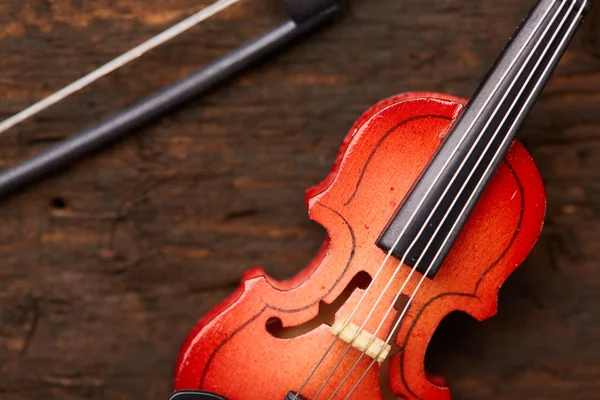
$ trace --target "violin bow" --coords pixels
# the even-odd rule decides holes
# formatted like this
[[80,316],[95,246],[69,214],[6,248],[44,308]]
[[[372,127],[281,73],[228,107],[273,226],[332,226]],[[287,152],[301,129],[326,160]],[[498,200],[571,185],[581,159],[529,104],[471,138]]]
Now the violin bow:
[[[162,90],[150,95],[139,102],[99,123],[64,140],[35,156],[6,169],[0,173],[0,197],[9,195],[55,172],[119,139],[126,137],[153,121],[164,116],[180,106],[239,74],[259,61],[330,20],[341,10],[341,0],[281,0],[289,11],[290,19],[262,35],[246,43],[187,77]],[[164,31],[48,97],[17,114],[0,123],[0,134],[29,119],[101,78],[131,62],[153,49],[167,42],[241,0],[219,0]]]

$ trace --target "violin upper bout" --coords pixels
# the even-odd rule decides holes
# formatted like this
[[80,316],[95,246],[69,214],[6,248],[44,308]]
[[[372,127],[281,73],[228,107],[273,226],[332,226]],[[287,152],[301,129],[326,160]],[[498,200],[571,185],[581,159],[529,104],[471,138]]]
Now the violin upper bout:
[[308,206],[310,199],[327,189],[333,183],[346,152],[355,135],[359,133],[360,128],[366,123],[375,115],[386,108],[407,100],[422,99],[438,99],[455,103],[458,108],[467,101],[455,96],[430,92],[406,92],[383,99],[368,109],[355,121],[343,140],[334,163],[332,169],[325,179],[318,184],[307,189],[305,198]]

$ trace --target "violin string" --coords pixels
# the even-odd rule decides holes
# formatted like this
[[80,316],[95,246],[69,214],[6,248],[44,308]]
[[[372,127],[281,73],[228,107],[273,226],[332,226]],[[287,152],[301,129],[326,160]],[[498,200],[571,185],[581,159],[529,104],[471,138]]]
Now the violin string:
[[[582,16],[586,6],[585,1],[579,10],[567,33],[559,45],[557,50],[552,57],[551,61],[546,67],[542,74],[544,77],[548,72],[561,54],[561,49],[570,37],[577,25],[578,19]],[[386,340],[385,345],[387,346],[393,338],[393,334],[398,328],[410,305],[423,283],[427,274],[441,253],[441,248],[436,254],[433,262],[429,267],[412,294],[400,317],[392,329],[390,334]],[[354,386],[351,391],[345,399],[348,400],[358,387],[369,371],[375,363],[380,354],[378,354],[365,371],[361,377]],[[544,80],[540,80],[536,85],[527,98],[526,103],[530,102],[536,92],[542,84]],[[523,108],[509,129],[511,130],[515,129],[518,120],[527,109]],[[447,236],[444,242],[444,245],[449,240],[449,236]],[[479,180],[478,186],[482,185],[483,180]],[[497,152],[493,159],[497,159],[499,152]],[[456,227],[458,221],[453,225],[452,230]],[[469,201],[471,201],[474,195],[474,192],[470,197]],[[465,209],[464,207],[460,214],[464,214]],[[575,5],[576,1],[572,3]],[[487,168],[489,170],[491,166]]]
[[[405,233],[408,226],[412,221],[437,182],[441,176],[441,171],[435,179],[409,219],[405,227],[387,254],[369,286],[364,292],[358,303],[349,317],[342,327],[341,332],[346,328],[364,301],[366,296],[372,288],[378,277],[387,263],[399,242]],[[476,116],[457,146],[444,165],[441,170],[442,171],[447,167],[452,158],[457,152],[458,147],[462,144],[475,125],[481,117],[485,108],[489,104],[516,63],[519,56],[524,52],[525,46],[524,46],[494,88],[492,92],[485,102],[482,108]],[[319,367],[324,361],[326,357],[335,344],[339,336],[339,333],[333,340],[327,349],[296,394],[293,400],[297,400],[301,393],[314,375]],[[548,9],[526,41],[527,45],[532,41],[551,9]],[[359,329],[350,343],[347,347],[344,356],[352,348],[352,344],[361,332],[372,313],[371,312],[365,322]],[[388,290],[393,280],[399,271],[405,260],[403,258],[398,265],[398,268],[384,289],[384,293]],[[409,281],[417,268],[413,268],[400,291],[401,292]],[[340,361],[335,367],[333,372],[330,375],[339,367]],[[315,396],[312,400],[316,400]]]
[[219,0],[150,39],[121,55],[109,62],[33,105],[5,120],[0,123],[0,134],[29,119],[73,94],[83,89],[96,81],[133,61],[155,48],[171,40],[211,17],[215,15],[241,0]]
[[[390,258],[393,251],[406,231],[406,226],[392,247],[389,251],[372,281],[371,285],[366,289],[354,310],[343,326],[341,332],[348,325],[363,302],[365,298]],[[516,62],[516,59],[509,67],[500,81],[493,90],[491,95],[486,101],[482,109],[467,130],[465,134],[458,145],[462,144],[482,114],[484,109],[489,103]],[[335,344],[339,336],[336,336],[328,348],[297,393],[294,400],[296,400],[302,391],[306,386]],[[414,218],[435,184],[441,176],[440,172],[419,204],[407,224],[408,225]],[[357,332],[347,348],[345,354],[350,350],[353,342],[364,327],[364,324]],[[542,21],[539,22],[531,36],[528,38],[527,43],[530,42],[541,25]],[[442,167],[442,171],[446,168],[452,156],[456,155],[456,150]],[[406,284],[415,272],[416,268],[413,268],[405,283]],[[397,272],[396,272],[384,290],[384,293],[388,289]],[[403,265],[404,259],[399,262],[399,268]],[[548,14],[550,10],[544,15],[544,19]],[[316,397],[312,399],[317,400]],[[338,364],[335,369],[340,365]],[[371,317],[369,316],[367,320]]]
[[[504,125],[510,114],[521,98],[523,92],[537,71],[542,60],[546,55],[550,49],[550,45],[545,48],[543,55],[538,60],[514,101],[489,142],[458,193],[452,202],[415,265],[417,267],[420,265],[425,253],[434,241],[440,229],[454,207],[469,181],[484,158],[495,139]],[[494,111],[481,131],[485,132],[498,112],[526,68],[550,28],[562,10],[564,2],[546,28],[540,39],[523,64],[516,77],[506,91],[498,106]],[[332,397],[338,392],[365,355],[385,322],[391,313],[402,292],[400,291],[396,296],[379,325],[372,338],[367,344],[365,349],[345,377],[342,382],[336,389]],[[464,167],[468,158],[481,138],[481,135],[475,143],[459,167],[457,172],[436,204],[432,212],[424,223],[424,227],[427,225],[433,214],[447,194],[449,188],[454,182],[456,177]],[[551,39],[549,43],[553,43],[559,31],[566,21],[575,4],[573,2],[565,17]],[[390,334],[392,336],[402,320],[416,293],[415,292],[405,307],[404,311],[398,319],[398,322]],[[437,259],[439,252],[436,256],[422,278],[419,287],[422,283]],[[455,229],[456,225],[464,213],[466,206],[461,211],[459,217],[450,231],[451,232]],[[496,159],[499,151],[506,142],[506,138],[493,158]],[[484,180],[482,178],[477,185],[476,191]],[[467,202],[471,201],[475,193],[474,191]],[[450,235],[448,235],[442,246],[443,247],[446,243]],[[488,173],[489,166],[484,175]]]
[[[474,166],[449,207],[431,238],[426,245],[420,257],[416,262],[415,267],[419,266],[425,254],[437,236],[443,224],[455,206],[459,198],[487,153],[496,138],[520,99],[525,89],[535,75],[542,60],[547,54],[551,46],[575,5],[574,1],[559,26],[555,31],[544,51],[533,68],[509,109],[488,143]],[[527,58],[518,72],[516,77],[506,91],[499,104],[481,131],[485,132],[504,103],[507,99],[508,95],[517,83],[542,41],[560,13],[564,4],[563,3],[542,35],[540,40]],[[373,336],[366,345],[365,349],[347,374],[343,381],[334,392],[336,394],[363,358],[394,308],[403,291],[399,291],[376,330]],[[422,225],[426,226],[446,195],[450,187],[454,182],[458,174],[463,168],[481,137],[479,137],[459,167],[458,171],[450,182],[438,201],[428,218]],[[402,320],[414,297],[416,290],[409,300],[390,335],[393,335]],[[441,250],[447,242],[451,235],[449,234],[419,283],[421,285],[438,257]],[[471,201],[476,192],[484,181],[483,177],[478,183],[475,190],[471,195],[466,204]],[[466,209],[465,205],[456,221],[450,230],[452,232],[463,215]],[[509,135],[502,142],[493,159],[495,160],[508,139]],[[484,176],[489,172],[490,166],[485,171]],[[379,358],[380,351],[375,359]],[[514,128],[514,124],[510,129]]]

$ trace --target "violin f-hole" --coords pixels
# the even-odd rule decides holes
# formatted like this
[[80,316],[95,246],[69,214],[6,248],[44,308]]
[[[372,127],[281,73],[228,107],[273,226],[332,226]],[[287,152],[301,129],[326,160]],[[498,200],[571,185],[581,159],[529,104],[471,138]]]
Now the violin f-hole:
[[330,304],[321,301],[319,305],[319,313],[312,319],[300,325],[288,327],[283,327],[281,319],[274,317],[267,320],[266,329],[273,337],[281,339],[291,339],[305,334],[315,329],[324,324],[331,327],[335,321],[335,315],[356,289],[366,290],[372,281],[372,277],[367,272],[361,271],[354,277],[340,295]]

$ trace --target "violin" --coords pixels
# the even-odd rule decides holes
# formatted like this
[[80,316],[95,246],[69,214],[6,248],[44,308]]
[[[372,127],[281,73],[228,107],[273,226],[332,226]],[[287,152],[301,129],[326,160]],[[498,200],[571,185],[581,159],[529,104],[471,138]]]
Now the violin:
[[331,173],[323,182],[307,191],[306,200],[310,218],[326,228],[329,237],[310,265],[291,280],[276,281],[259,268],[248,271],[234,294],[202,318],[185,343],[176,368],[175,387],[181,399],[190,398],[194,391],[204,398],[239,400],[360,399],[451,399],[450,391],[443,378],[426,373],[423,360],[430,340],[443,318],[454,311],[462,311],[481,321],[496,314],[498,291],[509,275],[526,259],[542,229],[546,205],[543,183],[533,159],[515,137],[592,4],[590,0],[539,0],[533,7],[469,102],[451,95],[427,92],[405,93],[384,100],[367,110],[350,129]]

